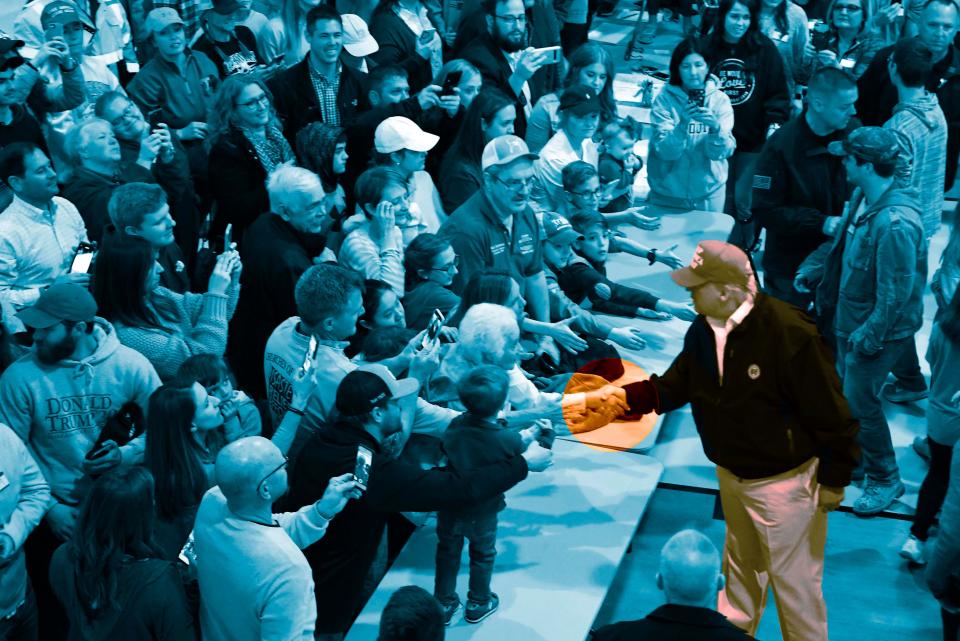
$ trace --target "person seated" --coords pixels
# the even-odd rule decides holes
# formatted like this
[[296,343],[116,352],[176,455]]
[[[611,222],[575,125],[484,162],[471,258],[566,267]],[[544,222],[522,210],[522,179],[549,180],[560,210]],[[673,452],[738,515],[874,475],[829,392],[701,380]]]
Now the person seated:
[[673,316],[686,321],[692,321],[697,315],[690,305],[657,297],[648,291],[614,282],[606,276],[606,261],[609,253],[611,234],[603,214],[580,210],[571,221],[572,226],[582,237],[576,242],[577,256],[558,275],[559,286],[569,298],[578,304],[588,304],[590,309],[600,312],[623,316],[645,318],[657,320],[666,320]]
[[402,328],[406,326],[404,309],[399,298],[394,290],[386,282],[372,279],[368,279],[364,282],[363,305],[364,312],[358,320],[356,333],[351,337],[349,346],[345,349],[345,353],[348,357],[352,358],[360,354],[364,340],[371,331],[379,328],[398,327]]
[[203,386],[209,396],[217,400],[223,421],[224,433],[228,443],[246,436],[260,436],[262,431],[262,418],[256,403],[240,389],[236,389],[233,375],[229,367],[222,357],[212,354],[201,353],[189,357],[178,369],[176,379],[182,385],[197,383]]
[[73,204],[58,195],[57,175],[45,153],[33,143],[19,142],[7,145],[0,152],[0,178],[10,189],[14,196],[13,202],[0,213],[0,297],[5,298],[16,310],[35,303],[45,288],[56,282],[72,282],[86,286],[90,278],[86,272],[71,273],[71,265],[81,243],[87,243],[88,239],[83,219]]
[[411,585],[399,588],[390,596],[381,614],[377,641],[444,641],[445,631],[443,620],[443,613],[435,597],[421,587]]
[[661,549],[656,585],[665,594],[666,604],[659,607],[641,620],[615,623],[593,630],[589,641],[630,641],[638,639],[655,639],[662,640],[695,638],[699,641],[745,641],[753,638],[735,626],[716,610],[717,593],[724,588],[725,581],[720,569],[720,556],[715,546],[706,536],[696,530],[686,529],[672,536]]
[[177,294],[159,285],[161,267],[156,260],[156,252],[148,242],[140,238],[115,235],[106,237],[96,259],[93,292],[103,315],[114,323],[120,342],[140,352],[153,364],[162,380],[167,381],[173,378],[181,364],[194,353],[212,353],[223,356],[227,340],[227,323],[236,308],[242,266],[237,251],[221,253],[218,257],[205,294]]
[[204,54],[218,66],[220,79],[237,74],[244,74],[261,70],[266,63],[260,56],[255,35],[249,28],[240,24],[241,14],[247,12],[240,0],[213,0],[211,6],[203,12],[201,18],[202,30],[193,40],[191,46],[192,50]]
[[[621,211],[604,211],[599,205],[609,202],[615,193],[614,185],[609,183],[601,188],[598,170],[595,165],[579,160],[575,160],[564,166],[561,172],[562,190],[556,212],[569,220],[579,211],[600,212],[610,228],[623,224],[631,225],[643,230],[651,231],[659,229],[660,223],[658,218],[643,215],[644,206],[630,207]],[[648,250],[641,250],[636,242],[630,240],[623,234],[619,234],[617,249],[646,257]]]
[[355,184],[355,191],[358,213],[344,224],[348,229],[340,249],[339,259],[342,265],[358,272],[366,278],[381,280],[391,286],[398,295],[403,296],[405,275],[403,264],[404,240],[401,228],[409,225],[412,219],[409,209],[409,196],[406,184],[398,173],[386,167],[375,167],[363,173]]
[[449,289],[457,272],[457,257],[449,242],[433,234],[423,233],[413,239],[406,249],[404,257],[405,283],[405,293],[402,301],[408,328],[418,331],[426,329],[436,309],[446,318],[459,303],[461,299]]
[[207,143],[210,151],[210,187],[216,213],[209,234],[219,244],[228,224],[233,224],[232,238],[242,249],[244,233],[257,217],[269,211],[269,203],[266,180],[278,167],[295,159],[292,148],[283,135],[281,125],[273,108],[273,99],[262,79],[247,75],[238,75],[226,79],[217,92],[209,121],[209,134]]
[[372,330],[367,334],[361,345],[361,351],[356,358],[358,363],[376,363],[399,356],[410,342],[418,334],[413,330],[401,327],[380,327]]
[[95,481],[79,512],[73,539],[58,548],[52,558],[50,572],[53,589],[67,611],[71,627],[69,639],[110,638],[188,641],[200,639],[176,563],[161,554],[154,540],[154,479],[150,471],[140,465],[127,469],[108,472]]

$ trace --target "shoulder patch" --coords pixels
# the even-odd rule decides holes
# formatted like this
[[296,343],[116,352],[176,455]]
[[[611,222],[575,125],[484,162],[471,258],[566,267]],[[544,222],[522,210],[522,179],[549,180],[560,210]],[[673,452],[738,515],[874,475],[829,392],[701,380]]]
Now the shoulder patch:
[[757,189],[770,190],[771,188],[771,177],[767,176],[759,175],[754,175],[753,180],[753,188]]

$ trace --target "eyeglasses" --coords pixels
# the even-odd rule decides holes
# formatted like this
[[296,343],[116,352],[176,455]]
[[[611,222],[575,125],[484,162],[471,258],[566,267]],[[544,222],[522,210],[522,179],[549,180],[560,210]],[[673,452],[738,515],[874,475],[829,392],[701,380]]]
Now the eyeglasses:
[[509,190],[515,193],[519,193],[522,191],[531,189],[534,184],[536,179],[534,176],[521,180],[518,179],[504,180],[497,176],[493,176],[494,180],[500,183]]
[[863,9],[857,5],[835,5],[834,10],[836,12],[842,12],[853,13],[861,11]]
[[265,482],[272,476],[281,470],[286,468],[288,465],[288,458],[284,456],[282,463],[276,467],[267,474],[261,479],[257,485],[256,489],[256,493],[259,494],[262,487]]
[[108,121],[111,126],[115,127],[120,124],[124,120],[134,118],[138,110],[138,108],[132,102],[128,102],[118,116]]
[[243,103],[237,103],[237,107],[252,107],[267,106],[269,103],[269,99],[266,94],[262,94],[256,98],[255,98]]
[[601,196],[601,190],[599,189],[589,191],[579,191],[581,192],[574,191],[568,192],[574,195],[579,196],[584,198],[597,199]]
[[507,24],[508,26],[524,24],[526,23],[527,19],[526,15],[495,15],[496,18],[501,20]]
[[452,262],[440,267],[433,267],[429,268],[429,272],[430,271],[450,272],[459,267],[459,257],[455,256]]

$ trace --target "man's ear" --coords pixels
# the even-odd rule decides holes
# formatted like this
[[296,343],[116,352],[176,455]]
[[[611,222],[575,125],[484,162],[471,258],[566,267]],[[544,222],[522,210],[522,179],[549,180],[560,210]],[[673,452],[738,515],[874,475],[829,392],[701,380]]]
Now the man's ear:
[[662,575],[658,572],[655,577],[656,585],[657,588],[662,591],[664,590],[664,584]]
[[379,106],[380,102],[380,98],[379,93],[375,90],[372,89],[368,91],[368,99],[370,103],[373,107]]
[[492,35],[494,31],[494,17],[490,15],[486,15],[485,17],[487,32]]

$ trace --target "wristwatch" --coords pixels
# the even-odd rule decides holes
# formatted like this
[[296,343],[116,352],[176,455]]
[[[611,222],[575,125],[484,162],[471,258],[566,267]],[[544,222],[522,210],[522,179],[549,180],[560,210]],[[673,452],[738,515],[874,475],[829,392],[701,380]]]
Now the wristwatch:
[[654,248],[652,248],[648,251],[646,256],[651,266],[656,262],[657,256],[657,250]]

